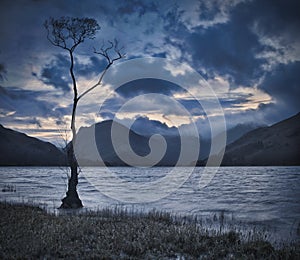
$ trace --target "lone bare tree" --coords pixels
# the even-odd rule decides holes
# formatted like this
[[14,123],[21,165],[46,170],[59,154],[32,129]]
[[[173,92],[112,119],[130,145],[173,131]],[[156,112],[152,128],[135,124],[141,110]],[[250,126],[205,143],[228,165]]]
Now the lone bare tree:
[[77,46],[84,42],[87,39],[94,39],[96,34],[100,29],[100,27],[95,19],[89,18],[62,17],[58,19],[50,18],[45,21],[44,25],[47,31],[47,38],[53,45],[61,48],[68,52],[70,60],[70,65],[69,72],[72,80],[73,98],[73,103],[71,121],[72,142],[70,144],[68,150],[68,164],[71,170],[71,174],[68,181],[68,189],[66,193],[66,197],[62,199],[62,203],[61,208],[78,208],[83,207],[82,203],[78,195],[77,188],[79,171],[78,170],[78,164],[74,152],[73,145],[76,141],[76,127],[75,123],[76,115],[76,111],[79,100],[95,88],[101,85],[104,75],[114,62],[125,57],[122,53],[122,48],[119,48],[117,40],[109,41],[107,46],[102,45],[99,51],[94,50],[94,53],[100,55],[106,59],[107,65],[100,75],[96,84],[90,87],[80,94],[78,92],[77,82],[74,71],[74,52]]

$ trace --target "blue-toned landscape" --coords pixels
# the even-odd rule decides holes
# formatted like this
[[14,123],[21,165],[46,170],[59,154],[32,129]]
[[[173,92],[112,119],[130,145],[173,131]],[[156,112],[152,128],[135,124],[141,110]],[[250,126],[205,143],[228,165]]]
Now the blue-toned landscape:
[[300,259],[300,85],[300,22],[298,1],[242,0],[229,1],[217,0],[160,1],[152,0],[101,1],[93,0],[81,1],[73,0],[15,1],[3,0],[0,4],[0,197],[0,259]]

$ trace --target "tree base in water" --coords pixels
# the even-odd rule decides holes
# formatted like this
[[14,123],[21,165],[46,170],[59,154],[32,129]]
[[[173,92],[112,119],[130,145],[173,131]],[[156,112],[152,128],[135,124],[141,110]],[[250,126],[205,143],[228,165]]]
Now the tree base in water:
[[62,199],[62,206],[61,204],[60,209],[75,209],[82,208],[83,206],[82,201],[78,198],[80,197],[72,196],[74,197],[68,196],[66,196],[66,197]]

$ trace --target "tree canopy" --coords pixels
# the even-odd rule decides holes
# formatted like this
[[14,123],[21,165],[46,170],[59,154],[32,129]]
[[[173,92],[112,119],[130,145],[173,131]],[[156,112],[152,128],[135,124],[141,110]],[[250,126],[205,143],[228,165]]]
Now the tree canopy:
[[82,18],[66,17],[62,17],[58,19],[51,18],[45,21],[44,25],[47,30],[47,37],[50,42],[54,45],[67,50],[73,52],[77,46],[81,43],[83,43],[85,39],[94,39],[97,32],[100,28],[99,24],[95,19],[91,18]]

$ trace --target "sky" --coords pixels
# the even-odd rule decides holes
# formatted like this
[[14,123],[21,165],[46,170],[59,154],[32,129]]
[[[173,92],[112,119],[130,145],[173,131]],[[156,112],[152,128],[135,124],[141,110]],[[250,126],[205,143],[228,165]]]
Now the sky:
[[[50,44],[43,22],[50,17],[57,18],[64,16],[93,18],[97,20],[101,28],[94,39],[86,41],[75,50],[75,71],[80,94],[95,83],[105,66],[105,60],[93,52],[93,48],[99,48],[109,40],[117,39],[127,56],[113,66],[111,74],[122,77],[128,73],[126,67],[129,61],[140,58],[160,58],[170,61],[176,61],[179,66],[163,67],[164,73],[172,74],[175,81],[180,77],[187,82],[192,74],[191,70],[199,74],[213,90],[221,105],[228,128],[240,123],[272,124],[300,112],[300,28],[300,1],[256,0],[216,0],[154,1],[132,0],[124,1],[26,0],[10,1],[2,0],[0,4],[0,123],[5,126],[57,144],[70,137],[69,125],[73,98],[71,80],[68,71],[70,61],[68,55],[65,51]],[[208,94],[200,86],[191,83],[188,94],[178,83],[157,79],[137,79],[116,88],[112,82],[114,77],[106,77],[101,86],[92,91],[80,104],[76,122],[77,128],[116,117],[122,122],[132,121],[140,117],[160,121],[170,127],[188,127],[192,120],[204,134],[207,124],[207,117],[199,100],[209,100]],[[137,78],[144,66],[137,66],[132,69]],[[210,113],[210,117],[221,117],[216,113]],[[188,111],[188,115],[181,113],[183,107]]]

